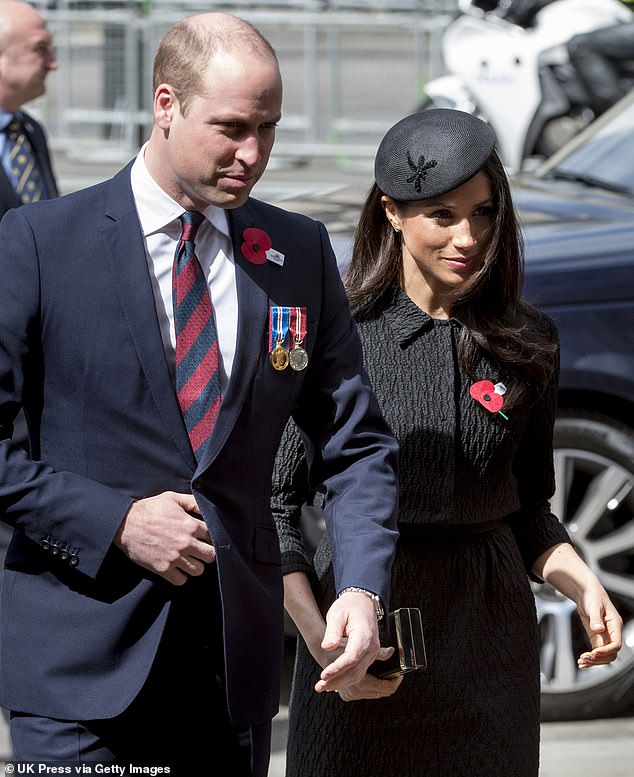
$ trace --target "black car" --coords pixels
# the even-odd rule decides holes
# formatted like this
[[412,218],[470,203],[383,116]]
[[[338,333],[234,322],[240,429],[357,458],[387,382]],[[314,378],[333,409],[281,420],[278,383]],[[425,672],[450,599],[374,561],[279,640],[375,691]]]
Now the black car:
[[579,671],[575,661],[586,641],[573,605],[547,585],[534,588],[541,632],[542,707],[544,720],[584,719],[615,716],[634,710],[634,91],[534,172],[514,178],[515,200],[524,229],[526,248],[525,296],[557,321],[561,343],[561,368],[558,417],[555,432],[556,493],[551,507],[567,527],[579,553],[598,574],[624,619],[624,643],[618,660],[609,666]]

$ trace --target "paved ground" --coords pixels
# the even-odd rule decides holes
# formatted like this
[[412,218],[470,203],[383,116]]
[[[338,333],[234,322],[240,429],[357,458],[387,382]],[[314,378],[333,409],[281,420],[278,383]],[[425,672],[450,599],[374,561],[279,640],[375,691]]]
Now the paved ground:
[[[542,740],[540,777],[634,777],[634,717],[625,719],[564,723],[550,723],[542,725]],[[272,754],[269,777],[284,777],[285,759],[283,749],[279,749]],[[278,738],[283,732],[287,709],[283,709],[276,721]],[[403,775],[403,777],[417,777],[414,775]],[[502,775],[491,775],[491,777],[505,777]],[[273,745],[279,747],[279,740]]]
[[[634,717],[624,719],[566,723],[550,723],[542,725],[542,765],[539,777],[634,777]],[[284,777],[285,762],[284,747],[287,709],[283,708],[274,722],[273,752],[268,777]],[[0,723],[0,760],[10,758],[10,749],[6,725],[3,719]],[[416,777],[413,775],[403,775],[403,777]],[[490,777],[503,777],[495,774]]]

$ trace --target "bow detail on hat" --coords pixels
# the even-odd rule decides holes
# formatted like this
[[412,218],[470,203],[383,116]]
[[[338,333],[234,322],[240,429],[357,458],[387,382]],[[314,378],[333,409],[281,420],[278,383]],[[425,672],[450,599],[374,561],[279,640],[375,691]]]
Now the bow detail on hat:
[[415,190],[420,193],[421,189],[421,181],[424,181],[428,170],[436,166],[437,164],[436,160],[425,161],[424,155],[419,156],[417,165],[414,163],[410,155],[409,151],[407,151],[407,162],[414,175],[407,178],[407,183],[414,183]]

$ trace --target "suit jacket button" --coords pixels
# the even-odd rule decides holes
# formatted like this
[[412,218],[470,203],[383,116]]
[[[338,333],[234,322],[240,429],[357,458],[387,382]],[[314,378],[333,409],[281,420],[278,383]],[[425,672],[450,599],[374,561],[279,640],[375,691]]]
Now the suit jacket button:
[[74,553],[72,553],[69,558],[69,562],[72,567],[77,566],[79,562],[79,560],[78,556]]
[[192,484],[193,488],[197,490],[201,490],[203,487],[203,482],[202,478],[196,478],[193,482]]
[[62,549],[60,553],[60,558],[63,562],[64,561],[68,560],[69,556],[69,553],[67,549]]
[[41,546],[43,549],[48,551],[50,548],[50,539],[47,537],[43,537],[40,542]]

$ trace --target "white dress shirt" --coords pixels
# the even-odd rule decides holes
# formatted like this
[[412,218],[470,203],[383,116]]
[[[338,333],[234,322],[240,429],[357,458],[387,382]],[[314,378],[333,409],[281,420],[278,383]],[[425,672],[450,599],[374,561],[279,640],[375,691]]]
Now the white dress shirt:
[[[175,367],[175,335],[172,296],[172,270],[175,252],[181,233],[180,216],[185,210],[160,188],[149,173],[144,161],[145,145],[140,151],[131,169],[131,185],[144,239],[147,260],[163,342],[169,366],[173,374]],[[201,225],[196,237],[196,252],[209,287],[218,336],[222,393],[224,393],[231,374],[237,339],[237,292],[234,260],[227,215],[223,209],[210,205],[203,212],[206,219]]]

